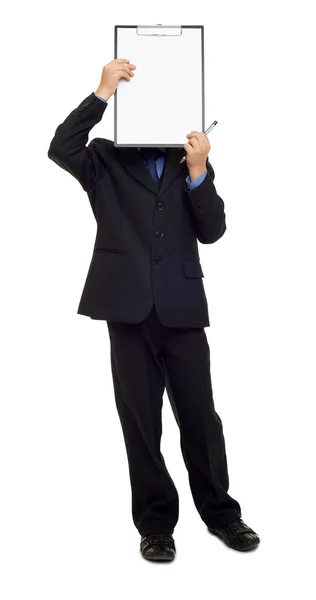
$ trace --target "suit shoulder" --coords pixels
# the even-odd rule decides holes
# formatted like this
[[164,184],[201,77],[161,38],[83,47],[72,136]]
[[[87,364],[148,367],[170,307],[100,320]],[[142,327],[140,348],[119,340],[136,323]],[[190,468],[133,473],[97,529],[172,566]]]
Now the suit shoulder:
[[106,138],[93,138],[89,143],[87,147],[100,157],[99,158],[105,162],[110,159],[115,157],[115,149],[113,141]]
[[94,138],[89,142],[88,147],[101,150],[103,149],[108,151],[114,148],[114,143],[113,141],[106,138]]

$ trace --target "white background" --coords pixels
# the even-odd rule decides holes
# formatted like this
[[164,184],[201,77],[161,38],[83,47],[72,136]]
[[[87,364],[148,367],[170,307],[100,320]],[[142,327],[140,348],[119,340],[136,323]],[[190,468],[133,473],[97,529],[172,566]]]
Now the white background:
[[[16,4],[2,13],[1,176],[1,368],[0,498],[1,600],[137,598],[245,598],[314,597],[315,483],[315,223],[315,160],[314,23],[311,2],[249,1],[176,3],[122,2],[65,2]],[[180,494],[180,517],[174,533],[178,556],[172,563],[156,565],[143,560],[139,552],[139,535],[131,519],[129,478],[123,437],[115,406],[109,359],[109,341],[106,323],[76,314],[97,228],[87,197],[77,181],[47,158],[47,151],[57,126],[99,85],[102,67],[114,57],[114,24],[205,24],[206,122],[219,121],[210,136],[210,161],[214,168],[216,189],[225,202],[227,232],[215,245],[199,245],[212,324],[206,330],[210,347],[214,402],[223,422],[232,495],[241,503],[243,519],[262,537],[259,549],[247,554],[235,552],[208,533],[193,504],[179,442],[179,434],[168,400],[164,396],[162,453]],[[113,96],[103,118],[90,135],[113,139]],[[190,96],[190,69],[188,65],[187,100]]]

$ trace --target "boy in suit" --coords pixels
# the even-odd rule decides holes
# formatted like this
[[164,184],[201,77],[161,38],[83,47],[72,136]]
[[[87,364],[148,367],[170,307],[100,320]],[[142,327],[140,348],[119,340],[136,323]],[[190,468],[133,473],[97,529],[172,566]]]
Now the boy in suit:
[[48,157],[76,178],[87,193],[97,224],[97,234],[91,262],[77,312],[95,319],[107,321],[111,350],[111,365],[116,405],[124,436],[129,467],[132,498],[132,517],[140,536],[140,550],[143,557],[150,560],[172,560],[176,553],[173,532],[178,519],[179,505],[178,493],[160,451],[162,397],[166,388],[181,435],[181,449],[187,470],[194,503],[209,531],[220,538],[230,547],[240,551],[253,548],[260,543],[259,536],[242,521],[240,504],[228,494],[229,482],[222,422],[214,407],[210,370],[210,352],[204,328],[209,326],[208,308],[202,280],[204,276],[199,258],[197,240],[206,244],[215,243],[226,231],[224,204],[214,186],[214,171],[208,160],[210,145],[206,134],[195,131],[190,132],[185,146],[186,161],[180,165],[183,148],[116,148],[111,140],[96,137],[87,145],[89,131],[101,119],[111,97],[115,92],[120,79],[132,80],[136,66],[125,59],[114,59],[103,68],[100,84],[57,128],[48,151]]

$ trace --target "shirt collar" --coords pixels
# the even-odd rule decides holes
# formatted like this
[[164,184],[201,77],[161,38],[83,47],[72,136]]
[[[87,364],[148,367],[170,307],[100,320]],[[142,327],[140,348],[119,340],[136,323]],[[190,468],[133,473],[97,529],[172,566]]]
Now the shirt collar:
[[[166,152],[166,148],[162,147],[163,148],[159,148],[164,154]],[[142,148],[138,147],[137,150],[140,151],[141,149]]]

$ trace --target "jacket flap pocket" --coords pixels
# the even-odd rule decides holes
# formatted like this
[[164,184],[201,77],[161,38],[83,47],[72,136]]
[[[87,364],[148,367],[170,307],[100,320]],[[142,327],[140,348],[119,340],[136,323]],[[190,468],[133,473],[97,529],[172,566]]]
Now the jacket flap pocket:
[[183,262],[184,266],[184,272],[186,277],[191,278],[199,278],[204,277],[204,276],[201,265],[199,261],[185,261]]
[[111,256],[126,256],[127,253],[125,251],[116,249],[103,247],[95,246],[94,251],[94,253],[100,253]]

